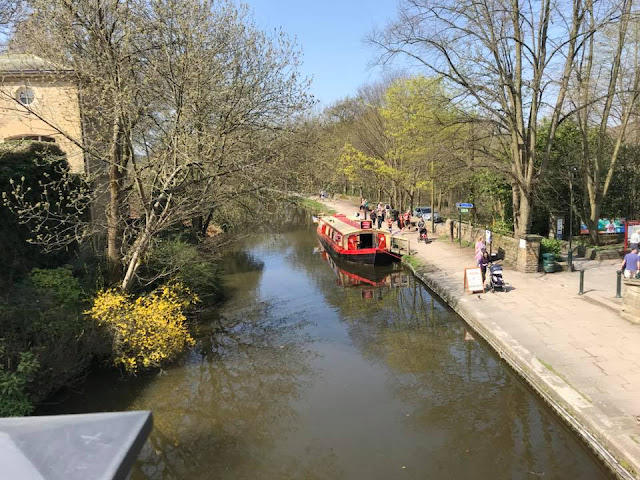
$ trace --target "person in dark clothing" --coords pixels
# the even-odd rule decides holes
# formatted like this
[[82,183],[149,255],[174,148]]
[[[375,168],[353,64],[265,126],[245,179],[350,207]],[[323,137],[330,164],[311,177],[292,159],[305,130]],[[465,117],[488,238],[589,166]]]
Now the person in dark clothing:
[[480,258],[478,260],[477,264],[481,269],[483,285],[485,282],[487,269],[490,262],[490,258],[489,253],[485,250],[487,249],[482,249],[482,254]]
[[376,226],[377,215],[375,210],[372,210],[370,214],[371,225],[374,229]]
[[382,224],[385,219],[385,212],[383,209],[378,215],[377,217],[378,229],[381,229]]

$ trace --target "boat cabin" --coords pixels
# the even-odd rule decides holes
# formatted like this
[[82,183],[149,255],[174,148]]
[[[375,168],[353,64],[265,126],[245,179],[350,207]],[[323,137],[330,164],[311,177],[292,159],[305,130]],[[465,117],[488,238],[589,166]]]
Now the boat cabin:
[[345,250],[360,250],[376,248],[383,250],[387,250],[389,243],[389,234],[382,231],[373,229],[371,220],[353,220],[344,215],[336,215],[323,217],[320,223],[320,232],[328,237],[337,246]]

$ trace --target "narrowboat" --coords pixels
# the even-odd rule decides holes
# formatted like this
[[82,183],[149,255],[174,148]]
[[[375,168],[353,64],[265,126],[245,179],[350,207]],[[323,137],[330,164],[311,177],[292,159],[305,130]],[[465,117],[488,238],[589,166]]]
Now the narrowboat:
[[322,245],[330,254],[339,260],[354,263],[373,265],[378,266],[387,265],[401,260],[401,255],[409,252],[409,244],[406,238],[393,236],[389,233],[382,230],[375,229],[371,220],[353,219],[342,214],[323,216],[318,219],[317,234]]

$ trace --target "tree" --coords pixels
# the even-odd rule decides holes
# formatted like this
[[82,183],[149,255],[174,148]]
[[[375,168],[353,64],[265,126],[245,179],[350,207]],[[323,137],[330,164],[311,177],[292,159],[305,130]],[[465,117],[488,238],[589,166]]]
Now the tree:
[[395,150],[394,156],[398,156],[401,185],[407,195],[409,205],[413,207],[416,194],[421,190],[425,191],[430,190],[432,203],[435,208],[435,185],[437,180],[440,188],[453,183],[446,179],[451,171],[460,166],[455,154],[466,137],[465,126],[457,124],[458,113],[451,106],[441,78],[415,77],[397,80],[390,85],[385,94],[385,102],[380,112],[385,122],[387,133],[394,141]]
[[[506,152],[512,184],[512,199],[516,234],[525,234],[530,230],[532,198],[536,187],[544,175],[566,97],[573,61],[583,44],[584,0],[561,1],[557,4],[549,0],[530,2],[498,0],[407,0],[401,4],[397,20],[381,31],[374,31],[368,40],[382,50],[380,61],[385,63],[396,57],[404,57],[416,62],[433,73],[446,79],[455,92],[453,97],[457,102],[472,106],[486,124],[490,125],[501,145],[495,155],[499,161]],[[541,152],[538,152],[538,125],[543,115],[549,118],[550,128]],[[542,160],[537,162],[537,153],[541,154]]]
[[0,0],[0,51],[4,46],[7,39],[10,35],[15,23],[20,20],[25,10],[25,6],[23,0]]
[[582,216],[589,229],[592,244],[599,245],[598,225],[603,203],[609,191],[630,119],[637,109],[640,92],[640,51],[639,25],[635,19],[631,0],[622,0],[612,4],[606,16],[617,18],[616,22],[598,30],[598,25],[604,23],[592,0],[586,3],[587,20],[582,28],[588,41],[574,65],[575,89],[571,96],[577,124],[580,130],[581,148],[580,176],[583,186],[583,205]]
[[[56,1],[34,0],[34,14],[21,28],[43,33],[22,36],[31,39],[30,50],[72,68],[81,92],[86,123],[85,139],[72,139],[84,148],[94,188],[90,198],[93,205],[107,204],[106,215],[98,215],[90,222],[67,218],[83,226],[79,234],[58,240],[59,244],[81,240],[106,231],[108,258],[122,289],[130,289],[140,266],[159,234],[188,223],[196,226],[204,232],[217,209],[248,194],[257,194],[265,186],[265,170],[275,168],[290,139],[296,119],[311,103],[306,91],[309,83],[298,76],[298,50],[282,33],[267,35],[250,23],[248,10],[228,2],[162,0],[157,2],[105,2],[100,0]],[[24,220],[34,223],[51,213],[44,209]]]

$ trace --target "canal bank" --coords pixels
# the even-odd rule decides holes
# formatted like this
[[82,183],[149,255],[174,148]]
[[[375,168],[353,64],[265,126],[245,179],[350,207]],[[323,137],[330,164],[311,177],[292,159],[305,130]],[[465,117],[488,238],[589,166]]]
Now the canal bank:
[[[640,330],[609,309],[578,298],[573,275],[524,274],[511,269],[505,270],[505,278],[510,287],[506,293],[468,295],[463,290],[463,268],[474,266],[473,250],[449,243],[448,239],[434,237],[429,245],[412,242],[416,262],[409,266],[420,279],[444,300],[517,372],[526,380],[620,478],[636,478],[640,468],[640,430],[637,417],[640,413],[640,367],[636,352],[640,341]],[[327,205],[341,213],[353,213],[354,205],[344,201],[328,201]],[[405,234],[415,241],[416,233]]]

